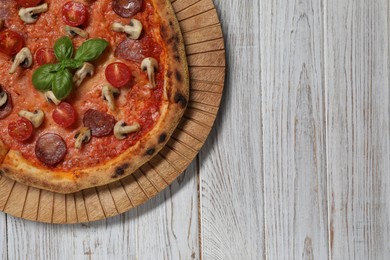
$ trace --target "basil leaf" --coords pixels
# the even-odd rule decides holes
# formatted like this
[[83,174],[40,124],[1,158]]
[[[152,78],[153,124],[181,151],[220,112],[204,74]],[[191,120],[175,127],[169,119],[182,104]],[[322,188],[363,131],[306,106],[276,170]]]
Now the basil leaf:
[[54,94],[57,99],[61,100],[67,97],[70,93],[72,89],[73,83],[73,78],[71,73],[68,69],[64,69],[59,71],[55,74],[55,75],[53,79],[52,90]]
[[72,42],[70,38],[66,36],[57,39],[54,46],[55,57],[56,55],[57,59],[61,61],[72,58],[73,52],[73,46]]
[[51,65],[52,67],[50,70],[51,73],[55,73],[61,69],[61,65],[57,63],[58,64],[48,64],[46,65]]
[[90,39],[82,44],[78,49],[74,58],[76,60],[83,61],[83,62],[96,60],[101,55],[108,45],[108,41],[101,39]]
[[62,68],[77,69],[83,66],[84,62],[82,61],[71,59],[67,60],[62,60],[60,64]]
[[33,73],[32,78],[32,82],[35,88],[40,91],[46,91],[50,90],[52,86],[52,82],[55,74],[56,69],[56,65],[52,64],[45,64],[40,67]]

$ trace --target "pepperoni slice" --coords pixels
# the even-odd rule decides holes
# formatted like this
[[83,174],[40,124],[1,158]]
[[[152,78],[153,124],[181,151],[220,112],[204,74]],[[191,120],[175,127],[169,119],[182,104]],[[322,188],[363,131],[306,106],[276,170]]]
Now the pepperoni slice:
[[35,53],[35,59],[38,65],[40,66],[44,64],[48,64],[55,63],[56,61],[56,59],[54,51],[52,48],[39,48]]
[[115,50],[114,56],[118,58],[137,62],[141,63],[144,57],[143,53],[142,55],[141,45],[140,41],[133,40],[128,38],[125,39],[125,40],[120,43],[119,44]]
[[109,135],[112,131],[116,122],[115,118],[113,116],[103,112],[97,111],[99,110],[89,109],[84,115],[83,122],[84,126],[85,126],[91,129],[92,136],[99,137],[101,137]]
[[4,105],[0,106],[0,119],[3,119],[7,117],[11,112],[13,108],[12,100],[11,95],[9,92],[2,90],[1,85],[0,86],[0,92],[3,92],[7,94],[7,101]]
[[6,30],[0,33],[0,52],[1,52],[7,55],[12,56],[18,53],[23,47],[25,43],[23,37],[18,33],[14,31],[8,30]]
[[37,158],[42,162],[50,166],[54,166],[63,160],[67,151],[67,147],[65,141],[59,135],[52,133],[46,133],[39,137],[36,143],[35,148],[35,153]]
[[145,36],[138,40],[134,40],[127,38],[120,43],[115,50],[114,56],[118,58],[136,62],[141,63],[144,58],[148,57],[152,57],[156,58],[161,56],[161,47],[149,36]]
[[112,5],[112,7],[115,13],[122,17],[128,18],[129,17],[133,16],[141,10],[142,6],[142,0],[113,0]]

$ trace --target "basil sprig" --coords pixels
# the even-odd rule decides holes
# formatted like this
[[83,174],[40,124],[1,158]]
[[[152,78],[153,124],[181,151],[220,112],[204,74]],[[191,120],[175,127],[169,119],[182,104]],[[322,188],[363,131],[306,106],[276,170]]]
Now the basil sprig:
[[83,66],[84,62],[92,61],[98,59],[108,45],[108,42],[102,39],[91,39],[84,42],[77,50],[74,58],[72,58],[74,49],[71,39],[66,36],[60,38],[55,42],[54,49],[55,55],[60,62],[56,64],[46,64],[41,66],[33,73],[32,82],[35,88],[40,91],[47,91],[52,90],[56,98],[60,100],[65,99],[70,93],[73,87],[73,71]]

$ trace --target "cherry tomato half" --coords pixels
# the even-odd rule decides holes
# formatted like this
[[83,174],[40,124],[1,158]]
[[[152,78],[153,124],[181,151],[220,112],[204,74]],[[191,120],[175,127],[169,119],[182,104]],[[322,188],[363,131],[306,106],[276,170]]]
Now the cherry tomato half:
[[108,65],[105,70],[105,76],[107,80],[113,87],[120,88],[125,86],[128,85],[131,79],[131,72],[129,68],[126,64],[120,62],[116,62]]
[[42,0],[16,0],[16,1],[18,5],[18,6],[26,8],[31,7],[37,6],[41,1]]
[[52,117],[54,121],[54,122],[63,127],[66,128],[72,125],[76,120],[76,112],[72,105],[66,102],[61,102],[52,113]]
[[33,130],[33,126],[31,122],[25,118],[20,117],[15,121],[11,122],[8,126],[8,132],[11,137],[18,141],[22,142],[27,140],[32,136]]
[[16,54],[23,48],[24,44],[25,44],[24,39],[20,34],[14,31],[8,30],[4,30],[6,31],[0,32],[0,52],[1,52],[7,55],[12,56]]
[[88,15],[88,11],[86,6],[84,4],[76,2],[68,2],[63,5],[62,10],[62,18],[64,22],[68,25],[77,27],[83,24],[84,24],[87,19]]
[[55,63],[56,61],[56,59],[54,51],[52,48],[39,48],[35,53],[35,57],[36,63],[40,66],[44,64]]

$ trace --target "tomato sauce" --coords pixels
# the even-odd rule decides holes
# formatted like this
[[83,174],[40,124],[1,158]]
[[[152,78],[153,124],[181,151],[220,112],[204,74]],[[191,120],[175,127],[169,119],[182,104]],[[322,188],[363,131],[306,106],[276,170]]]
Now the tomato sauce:
[[[111,0],[97,0],[88,6],[88,19],[82,27],[89,33],[89,38],[102,38],[108,41],[110,45],[103,55],[95,63],[95,73],[93,77],[85,79],[79,88],[73,90],[71,94],[65,101],[69,103],[75,108],[77,115],[76,121],[70,128],[64,128],[56,124],[51,117],[56,105],[46,102],[42,93],[34,89],[31,79],[32,73],[39,67],[35,60],[32,67],[27,69],[18,68],[17,72],[11,76],[8,72],[12,63],[11,59],[7,55],[0,53],[0,84],[11,93],[14,107],[11,115],[4,119],[0,119],[0,136],[7,146],[22,153],[25,158],[39,165],[43,165],[37,158],[34,151],[35,144],[39,136],[45,133],[56,133],[64,139],[67,145],[67,152],[64,160],[53,169],[64,170],[75,168],[83,168],[103,163],[108,160],[114,158],[138,141],[143,136],[151,130],[159,118],[163,92],[164,78],[164,47],[159,30],[159,17],[155,14],[152,4],[145,0],[141,11],[134,18],[139,19],[143,25],[143,32],[140,39],[142,49],[158,61],[159,67],[156,77],[157,89],[153,90],[147,89],[148,79],[146,73],[141,71],[139,62],[124,60],[113,55],[116,46],[126,38],[125,34],[111,31],[111,25],[114,21],[129,24],[130,18],[122,18],[112,11]],[[6,28],[20,33],[25,38],[25,46],[29,48],[34,56],[35,51],[41,48],[53,48],[55,40],[65,35],[64,29],[65,25],[61,17],[62,5],[67,1],[60,1],[46,0],[49,6],[49,10],[41,15],[35,24],[23,24],[18,15],[18,8],[13,0],[0,3],[0,18],[5,21]],[[128,125],[137,122],[142,126],[140,131],[130,135],[124,140],[117,140],[113,134],[100,138],[94,137],[80,149],[74,149],[75,141],[74,137],[82,125],[83,114],[89,109],[94,109],[108,113],[114,116],[117,121],[124,120]],[[116,101],[117,111],[110,111],[106,103],[101,96],[101,89],[107,83],[104,74],[107,65],[114,62],[123,62],[129,67],[132,73],[132,78],[130,86],[121,88],[121,94]],[[39,108],[45,112],[45,119],[43,124],[33,131],[33,136],[25,142],[20,142],[11,137],[8,132],[8,125],[18,119],[17,113],[22,109],[32,111]],[[76,50],[86,39],[75,37],[73,43]]]

